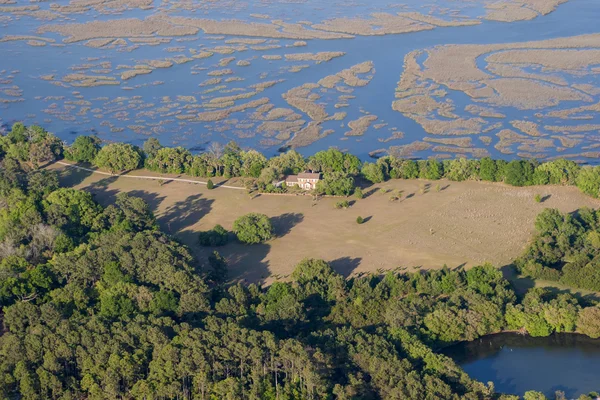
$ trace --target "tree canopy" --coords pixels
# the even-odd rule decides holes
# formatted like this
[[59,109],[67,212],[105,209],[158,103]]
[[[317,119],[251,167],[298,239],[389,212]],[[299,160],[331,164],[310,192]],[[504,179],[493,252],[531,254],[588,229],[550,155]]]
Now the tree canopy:
[[239,241],[246,244],[257,244],[271,239],[273,235],[273,226],[268,216],[257,213],[249,213],[235,220],[233,227],[233,231],[236,235]]

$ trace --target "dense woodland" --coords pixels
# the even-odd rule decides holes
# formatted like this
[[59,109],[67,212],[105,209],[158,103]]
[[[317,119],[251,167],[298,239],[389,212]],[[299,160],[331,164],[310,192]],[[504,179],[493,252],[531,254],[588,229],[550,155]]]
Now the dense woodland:
[[[194,259],[187,248],[162,232],[146,202],[123,193],[106,209],[96,203],[88,192],[60,187],[56,173],[38,167],[63,155],[78,161],[98,160],[102,152],[93,138],[79,139],[86,146],[65,148],[55,137],[40,129],[18,126],[0,140],[0,297],[2,332],[0,339],[0,399],[102,399],[107,398],[184,399],[518,399],[495,392],[493,385],[474,381],[449,358],[435,352],[447,344],[505,330],[517,330],[536,336],[575,331],[600,338],[600,307],[565,294],[554,295],[542,289],[532,289],[520,300],[500,271],[489,265],[463,270],[441,270],[344,279],[324,261],[307,258],[297,266],[289,282],[277,282],[268,287],[228,283],[226,261],[208,247],[204,258]],[[554,270],[560,272],[560,279],[577,274],[570,261],[581,256],[580,270],[595,269],[597,213],[587,209],[574,218],[546,210],[537,220],[538,236],[518,263],[524,272]],[[152,164],[158,155],[125,146],[123,159]],[[210,246],[221,244],[228,234],[217,227],[199,239]],[[345,154],[341,160],[344,173],[359,174],[360,163]],[[246,232],[249,223],[268,227],[268,222],[256,216],[240,220],[236,233]],[[308,160],[313,166],[337,152],[329,151]],[[528,392],[526,400],[545,398],[537,392]],[[281,160],[302,157],[294,153],[275,158]],[[113,163],[114,172],[127,169]],[[128,153],[132,148],[140,159]]]

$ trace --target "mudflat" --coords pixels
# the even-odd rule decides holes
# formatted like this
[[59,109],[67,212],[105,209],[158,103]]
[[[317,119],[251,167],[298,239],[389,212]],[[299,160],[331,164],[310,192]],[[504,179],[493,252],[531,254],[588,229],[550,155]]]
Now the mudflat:
[[[533,234],[536,215],[545,208],[556,208],[566,213],[585,207],[600,208],[600,201],[581,194],[576,187],[549,186],[518,188],[495,183],[406,180],[392,180],[366,189],[367,197],[361,200],[349,199],[354,204],[348,209],[334,209],[340,198],[323,198],[317,201],[310,196],[292,196],[262,195],[252,198],[246,191],[221,188],[210,190],[201,185],[173,182],[160,183],[156,181],[103,176],[58,165],[49,167],[60,169],[63,184],[90,191],[102,205],[110,204],[118,193],[125,192],[144,198],[157,216],[162,229],[178,238],[189,247],[200,260],[206,259],[213,249],[197,245],[197,232],[210,229],[217,223],[231,230],[235,218],[250,212],[264,213],[273,219],[277,237],[264,244],[256,245],[231,244],[216,249],[229,260],[231,279],[267,283],[289,276],[298,262],[306,257],[321,258],[331,262],[336,270],[346,275],[351,275],[400,268],[406,269],[469,266],[490,262],[499,267],[507,265],[522,252]],[[368,221],[360,226],[356,223],[357,215]],[[539,193],[544,200],[537,204],[533,198]],[[391,197],[401,192],[400,200],[390,201]],[[151,175],[144,171],[135,171],[136,175]],[[235,181],[228,181],[227,185],[236,185]]]

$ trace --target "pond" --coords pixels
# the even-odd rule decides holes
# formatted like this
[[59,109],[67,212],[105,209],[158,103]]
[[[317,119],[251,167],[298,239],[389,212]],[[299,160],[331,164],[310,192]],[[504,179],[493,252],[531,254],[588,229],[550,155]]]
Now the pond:
[[483,337],[474,341],[461,343],[444,349],[443,353],[451,357],[473,378],[483,382],[493,382],[497,392],[520,395],[529,390],[536,390],[544,393],[550,398],[554,398],[555,391],[563,391],[567,398],[575,398],[582,394],[600,390],[600,339],[591,339],[585,336],[576,334],[554,334],[548,337],[536,338],[513,333],[504,333]]

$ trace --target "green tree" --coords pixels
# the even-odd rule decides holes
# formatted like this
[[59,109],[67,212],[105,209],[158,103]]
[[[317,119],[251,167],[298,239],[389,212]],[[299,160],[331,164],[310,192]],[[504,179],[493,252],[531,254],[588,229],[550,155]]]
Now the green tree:
[[208,179],[207,184],[207,189],[210,190],[214,189],[215,187],[215,186],[212,180],[210,179]]
[[600,167],[589,167],[589,166],[581,169],[576,180],[576,185],[582,192],[595,198],[598,198],[600,194]]
[[524,393],[523,400],[547,400],[547,398],[543,393],[536,391],[528,391]]
[[147,157],[151,158],[155,157],[159,150],[164,147],[160,144],[160,143],[158,139],[153,137],[151,137],[145,141],[143,146],[143,150]]
[[226,260],[217,251],[213,251],[213,253],[209,256],[208,260],[209,264],[209,279],[214,282],[219,284],[226,283],[228,276],[228,269]]
[[98,153],[100,149],[100,141],[97,137],[93,136],[78,136],[72,145],[66,149],[65,153],[65,157],[70,160],[78,162],[85,162],[92,163]]
[[348,175],[357,175],[360,171],[361,163],[359,159],[355,156],[347,153],[343,153],[336,149],[331,148],[327,150],[318,152],[309,158],[307,166],[310,169],[317,172],[322,172],[326,175],[333,172],[342,173]]
[[385,176],[383,171],[380,165],[376,163],[365,163],[362,168],[361,172],[364,178],[373,183],[379,183],[385,181]]
[[137,231],[150,230],[154,230],[158,229],[155,217],[148,205],[142,198],[128,195],[130,194],[123,192],[116,195],[116,205],[123,213],[125,222],[129,228]]
[[233,231],[241,242],[247,244],[257,244],[271,239],[273,235],[273,226],[267,215],[256,213],[250,213],[236,219],[233,226]]
[[331,172],[333,173],[326,174],[322,180],[317,183],[316,192],[328,195],[349,196],[353,192],[354,188],[354,179],[350,176],[347,175],[342,172]]
[[354,192],[354,196],[358,199],[362,199],[364,198],[364,194],[362,188],[358,187],[355,187]]
[[487,181],[494,182],[498,181],[497,176],[498,171],[496,161],[489,157],[485,157],[480,160],[480,164],[479,175],[480,179]]
[[242,163],[242,175],[249,177],[259,178],[263,169],[267,164],[267,160],[265,156],[255,150],[249,150],[241,153]]
[[533,184],[533,178],[535,165],[532,162],[523,160],[514,160],[509,162],[504,169],[505,173],[505,177],[504,181],[508,184],[514,186],[525,186]]
[[428,160],[422,160],[418,162],[419,172],[419,178],[424,179],[433,180],[437,180],[442,178],[443,174],[443,164],[436,159],[432,158]]
[[150,310],[153,314],[158,315],[172,315],[177,311],[178,307],[178,301],[176,295],[171,291],[160,290],[160,291],[153,293],[152,299],[150,303]]
[[199,233],[199,244],[202,246],[212,246],[210,247],[218,246],[222,246],[227,244],[229,235],[227,231],[221,225],[217,224],[213,229]]
[[588,307],[581,310],[578,317],[577,324],[577,329],[582,333],[592,338],[600,338],[600,307]]
[[131,144],[113,143],[105,146],[100,150],[94,159],[94,164],[98,167],[107,169],[113,173],[136,169],[140,166],[141,160],[141,155]]
[[183,173],[189,169],[193,160],[193,157],[189,151],[181,147],[173,148],[163,147],[158,150],[153,158],[148,159],[146,163],[147,168],[154,171],[162,173],[169,173],[178,174]]

